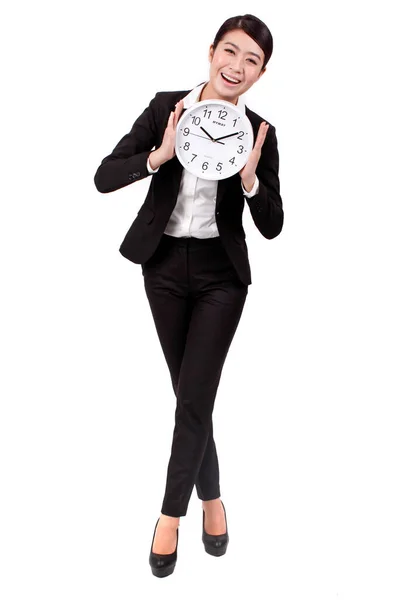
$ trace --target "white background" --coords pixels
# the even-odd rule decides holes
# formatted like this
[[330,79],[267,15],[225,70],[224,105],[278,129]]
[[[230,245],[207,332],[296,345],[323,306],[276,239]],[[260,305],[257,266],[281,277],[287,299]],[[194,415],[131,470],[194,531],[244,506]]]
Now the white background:
[[[209,598],[251,597],[278,600],[396,600],[400,598],[399,380],[399,195],[398,26],[389,2],[246,1],[185,3],[81,2],[20,2],[2,13],[1,208],[2,357],[0,442],[1,596],[4,600],[48,599]],[[110,194],[99,194],[92,181],[98,165],[128,131],[157,91],[191,89],[208,78],[208,49],[224,19],[249,11],[268,24],[274,39],[274,51],[264,77],[245,95],[248,106],[276,127],[285,222],[282,234],[272,241],[261,237],[245,203],[244,220],[253,280],[239,327],[226,360],[214,408],[214,427],[221,472],[221,496],[225,504],[231,541],[226,556],[217,559],[206,554],[201,541],[202,505],[194,490],[187,515],[181,518],[177,570],[163,581],[152,576],[147,560],[155,524],[160,513],[173,429],[175,398],[145,293],[141,268],[120,256],[119,245],[144,200],[150,177]]]

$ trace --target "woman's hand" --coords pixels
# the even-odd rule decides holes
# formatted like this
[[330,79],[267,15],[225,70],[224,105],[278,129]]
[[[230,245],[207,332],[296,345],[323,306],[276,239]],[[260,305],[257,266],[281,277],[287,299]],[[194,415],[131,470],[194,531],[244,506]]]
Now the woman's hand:
[[166,129],[165,129],[161,146],[156,150],[150,154],[150,164],[153,169],[157,169],[162,164],[173,158],[175,155],[175,150],[176,128],[183,109],[184,102],[182,98],[175,106],[175,111],[171,111],[168,120]]
[[252,188],[255,182],[256,174],[256,170],[261,154],[261,149],[266,137],[269,126],[266,122],[262,122],[260,125],[256,141],[252,151],[246,164],[239,172],[241,177],[244,188],[249,192]]

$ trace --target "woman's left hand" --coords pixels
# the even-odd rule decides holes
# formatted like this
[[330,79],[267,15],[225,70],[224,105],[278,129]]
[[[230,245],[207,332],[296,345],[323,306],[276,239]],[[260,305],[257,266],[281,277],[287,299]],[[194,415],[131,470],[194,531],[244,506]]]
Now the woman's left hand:
[[250,191],[254,184],[256,176],[256,170],[261,154],[261,149],[266,137],[269,126],[266,122],[262,122],[260,125],[256,141],[252,151],[246,164],[239,172],[242,180],[243,185],[246,191]]

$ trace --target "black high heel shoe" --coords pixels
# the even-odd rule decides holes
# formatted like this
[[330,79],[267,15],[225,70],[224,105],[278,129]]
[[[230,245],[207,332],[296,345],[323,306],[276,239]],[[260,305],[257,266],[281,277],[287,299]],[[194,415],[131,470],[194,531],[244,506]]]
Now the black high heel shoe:
[[205,550],[208,554],[215,556],[221,556],[225,554],[229,540],[228,529],[225,508],[223,503],[221,499],[221,501],[225,515],[226,529],[226,533],[218,535],[214,535],[208,534],[205,530],[204,526],[205,518],[205,512],[203,508],[203,527],[202,540],[204,544]]
[[153,575],[160,577],[165,577],[173,573],[177,560],[177,552],[179,533],[179,526],[177,529],[177,538],[176,547],[174,552],[169,554],[159,554],[152,551],[154,540],[155,535],[159,519],[158,519],[154,530],[153,539],[151,544],[151,548],[150,552],[149,561]]

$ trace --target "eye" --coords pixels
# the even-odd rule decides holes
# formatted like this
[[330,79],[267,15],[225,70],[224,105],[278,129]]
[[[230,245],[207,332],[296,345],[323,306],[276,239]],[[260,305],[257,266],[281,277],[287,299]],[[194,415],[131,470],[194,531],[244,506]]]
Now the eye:
[[[226,48],[225,50],[228,52],[232,52],[234,55],[234,51],[232,49]],[[257,64],[255,60],[253,59],[247,59],[249,60],[255,65]]]

